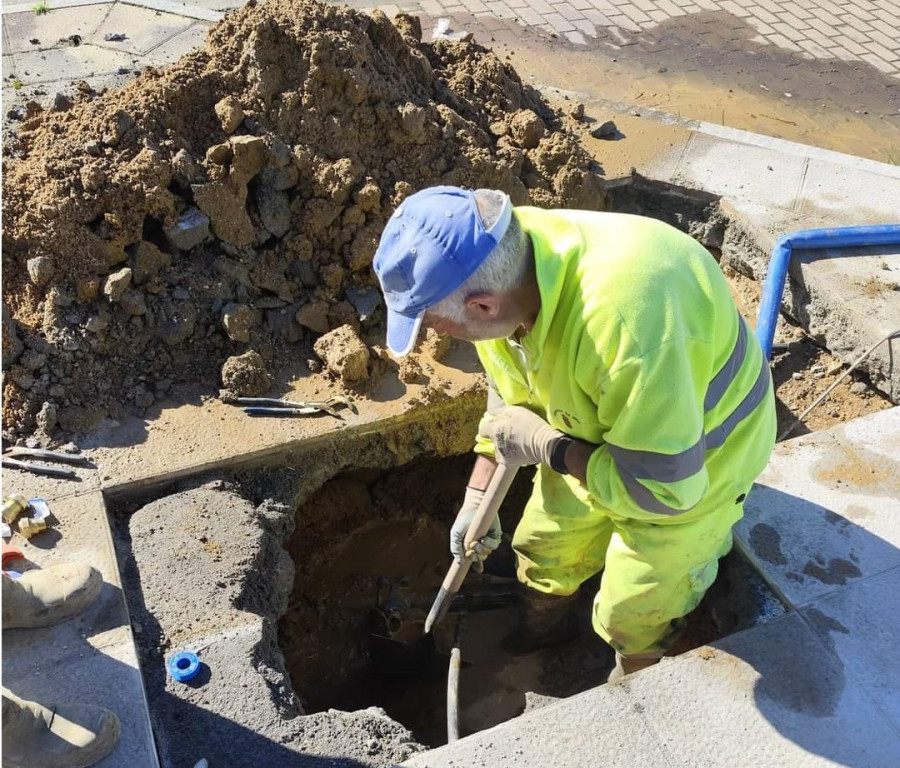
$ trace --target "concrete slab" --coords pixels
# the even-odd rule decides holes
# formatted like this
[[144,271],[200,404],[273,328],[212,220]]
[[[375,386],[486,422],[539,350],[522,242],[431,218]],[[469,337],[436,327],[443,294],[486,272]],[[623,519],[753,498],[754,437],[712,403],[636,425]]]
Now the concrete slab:
[[891,765],[900,751],[900,734],[867,696],[862,687],[797,614],[790,614],[776,621],[742,632],[638,675],[623,685],[630,690],[630,706],[641,709],[664,746],[673,766],[689,767],[718,765],[741,766],[844,766],[879,768]]
[[897,462],[900,455],[900,408],[893,408],[876,416],[857,419],[835,427],[830,432],[844,450],[873,469],[879,484],[885,488],[888,496],[900,499],[900,474],[897,470]]
[[17,54],[16,66],[17,70],[16,74],[26,83],[44,83],[85,79],[99,75],[115,74],[121,69],[133,70],[142,68],[143,64],[140,58],[126,52],[115,51],[87,44],[74,47],[68,47],[37,52]]
[[35,459],[26,459],[21,459],[49,466],[71,469],[77,476],[73,479],[56,478],[34,474],[27,471],[5,467],[2,468],[3,489],[4,495],[20,493],[29,497],[42,497],[50,501],[69,496],[88,493],[100,489],[100,476],[95,464],[89,460],[80,465],[46,461]]
[[109,756],[95,764],[95,768],[120,768],[127,766],[159,768],[140,673],[132,643],[125,643],[100,650],[86,649],[79,657],[50,661],[24,675],[6,658],[6,633],[4,633],[4,648],[3,683],[18,696],[48,705],[58,701],[74,701],[107,707],[117,714],[121,724],[121,733],[116,747]]
[[840,659],[848,676],[857,682],[885,715],[893,722],[895,729],[900,730],[900,660],[896,652],[896,640],[900,635],[900,600],[897,593],[897,585],[900,581],[900,570],[894,569],[837,592],[802,609],[801,613]]
[[17,75],[17,68],[15,60],[12,54],[2,54],[2,77],[4,81]]
[[[7,53],[31,52],[39,49],[43,50],[56,46],[60,40],[76,34],[86,41],[97,28],[111,9],[110,3],[99,3],[74,8],[54,8],[46,14],[38,15],[31,11],[23,13],[5,13],[2,18],[4,29],[8,33],[10,46]],[[40,40],[38,44],[31,44],[32,39]]]
[[601,765],[605,768],[667,768],[672,765],[671,759],[657,733],[655,725],[649,722],[642,709],[635,706],[629,689],[623,686],[602,686],[585,693],[544,707],[496,727],[465,738],[454,744],[415,756],[403,765],[419,768],[439,768],[455,766],[490,766],[494,768],[522,768],[534,766],[551,766],[562,768]]
[[[255,418],[245,415],[241,409],[217,400],[183,397],[185,404],[172,408],[158,402],[144,420],[134,419],[88,434],[80,443],[101,468],[101,484],[108,495],[128,495],[184,476],[223,467],[296,460],[297,453],[311,454],[351,431],[358,437],[420,419],[415,410],[434,389],[430,384],[402,384],[395,376],[384,376],[369,394],[369,398],[358,402],[359,414],[344,410],[342,420],[328,416],[297,418]],[[447,441],[473,441],[485,396],[481,380],[472,375],[476,365],[471,345],[459,345],[440,362],[425,363],[431,381],[442,384],[440,397],[428,409],[437,418],[452,410],[459,434],[447,435]],[[322,400],[334,395],[346,394],[342,388],[322,376],[307,376],[293,381],[291,390],[280,395],[289,400]],[[172,444],[180,445],[180,451],[172,452]]]
[[[176,0],[126,0],[126,4],[151,9],[165,13],[173,14],[191,18],[214,22],[219,20],[223,14],[217,10],[213,10],[202,3],[194,3],[180,2]],[[234,0],[236,4],[227,7],[239,7],[245,3]]]
[[[845,249],[830,249],[798,251],[794,254],[790,268],[791,283],[784,302],[812,335],[822,340],[831,352],[847,362],[854,361],[887,336],[900,329],[900,244],[891,246]],[[895,401],[900,403],[900,361],[887,342],[871,351],[862,368],[868,373],[872,383]],[[897,196],[888,199],[885,204],[894,206],[894,217],[900,217],[900,182]],[[864,222],[844,219],[834,224],[855,224]]]
[[148,59],[164,64],[171,63],[186,54],[202,46],[212,23],[199,21],[154,48],[148,51],[146,55]]
[[694,132],[680,159],[673,181],[684,186],[696,188],[724,197],[735,205],[744,200],[765,200],[768,206],[788,210],[793,208],[801,188],[806,159],[798,156],[774,153],[768,149],[721,139]]
[[[27,567],[14,562],[16,568],[47,567],[63,562],[86,563],[100,571],[104,584],[97,602],[76,617],[52,627],[29,629],[8,629],[3,632],[3,683],[18,695],[44,703],[70,699],[100,704],[114,710],[122,722],[122,735],[116,751],[99,765],[108,768],[124,765],[156,766],[156,758],[137,655],[102,495],[97,489],[80,495],[47,496],[56,523],[52,529],[27,540],[16,533],[10,542],[21,550],[28,562]],[[4,469],[4,494],[13,492]]]
[[[735,529],[735,541],[790,606],[804,605],[846,585],[877,575],[900,565],[900,500],[879,482],[878,472],[849,453],[829,433],[820,433],[781,443],[746,501],[744,518]],[[893,410],[867,418],[876,418]]]
[[[118,51],[141,55],[161,45],[167,40],[184,31],[195,23],[194,19],[175,14],[118,3],[110,8],[106,17],[93,33],[87,37],[86,42]],[[103,36],[107,34],[123,34],[127,37],[119,42],[105,42]]]
[[[52,528],[28,540],[17,533],[8,541],[20,550],[31,566],[48,567],[60,563],[83,563],[95,567],[103,576],[104,588],[97,603],[78,616],[55,627],[8,630],[4,632],[3,661],[24,670],[55,659],[62,660],[80,652],[84,646],[100,650],[130,639],[130,626],[122,589],[122,584],[107,520],[103,499],[98,490],[91,493],[48,500],[51,511],[56,521]],[[10,493],[4,482],[4,494]]]
[[900,212],[900,177],[887,175],[882,168],[877,172],[860,169],[850,169],[832,162],[809,158],[799,197],[799,209],[802,213],[827,217],[834,226],[850,218],[849,223],[860,224],[897,223]]

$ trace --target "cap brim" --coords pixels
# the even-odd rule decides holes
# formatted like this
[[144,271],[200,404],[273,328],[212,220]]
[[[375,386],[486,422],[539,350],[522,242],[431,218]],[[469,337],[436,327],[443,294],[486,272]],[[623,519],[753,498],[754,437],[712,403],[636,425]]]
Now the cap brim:
[[388,308],[387,315],[387,344],[390,351],[397,357],[404,357],[410,353],[415,345],[425,312],[424,310],[415,317],[406,316]]

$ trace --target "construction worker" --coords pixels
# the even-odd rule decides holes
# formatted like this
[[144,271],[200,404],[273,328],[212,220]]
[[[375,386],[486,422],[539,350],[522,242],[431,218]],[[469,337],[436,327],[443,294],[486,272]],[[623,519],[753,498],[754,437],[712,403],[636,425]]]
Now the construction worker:
[[[565,641],[575,633],[569,614],[580,584],[604,571],[592,608],[592,627],[616,652],[615,678],[657,663],[673,639],[680,618],[695,608],[717,575],[718,561],[732,547],[732,528],[742,515],[744,499],[773,449],[775,430],[774,396],[769,368],[752,333],[736,309],[726,281],[712,256],[689,236],[657,220],[626,214],[514,207],[502,191],[434,187],[411,196],[397,208],[385,228],[373,262],[387,303],[387,342],[399,357],[412,351],[421,325],[474,343],[489,381],[488,407],[476,440],[477,458],[450,538],[453,557],[462,559],[465,534],[498,462],[513,466],[538,465],[533,492],[512,539],[523,594],[521,626],[505,643],[512,653],[526,653]],[[500,523],[496,519],[489,533],[476,545],[474,555],[481,561],[500,543]]]
[[[2,764],[4,768],[85,768],[99,761],[112,751],[118,740],[121,725],[115,714],[105,708],[80,702],[42,704],[18,697],[5,687],[2,691]],[[103,582],[100,573],[89,566],[80,564],[61,564],[43,569],[26,571],[15,579],[4,573],[2,577],[2,629],[47,627],[71,618],[93,604],[99,596]]]

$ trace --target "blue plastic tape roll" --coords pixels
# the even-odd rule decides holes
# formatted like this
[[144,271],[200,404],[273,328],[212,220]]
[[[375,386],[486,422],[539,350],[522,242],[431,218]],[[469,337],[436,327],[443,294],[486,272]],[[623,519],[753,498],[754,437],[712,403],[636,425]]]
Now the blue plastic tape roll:
[[198,673],[200,669],[200,661],[198,657],[195,653],[188,651],[183,651],[175,654],[168,660],[168,670],[171,677],[178,682],[187,682],[194,678]]

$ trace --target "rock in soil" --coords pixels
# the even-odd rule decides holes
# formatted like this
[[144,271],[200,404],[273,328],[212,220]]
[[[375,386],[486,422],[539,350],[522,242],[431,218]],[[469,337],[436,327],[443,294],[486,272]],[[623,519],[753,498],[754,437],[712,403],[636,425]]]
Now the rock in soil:
[[223,385],[230,394],[235,397],[256,397],[265,395],[272,383],[272,378],[266,368],[263,360],[259,353],[253,350],[249,350],[244,354],[228,358],[222,367],[221,375]]
[[[4,143],[2,260],[3,298],[24,344],[47,344],[47,374],[25,389],[13,376],[3,380],[3,435],[14,440],[31,432],[52,381],[67,381],[68,404],[60,405],[60,424],[68,423],[65,409],[90,407],[117,414],[129,403],[129,388],[141,377],[187,382],[214,393],[221,364],[245,342],[222,326],[222,307],[231,304],[257,306],[277,296],[282,306],[326,302],[329,328],[347,323],[345,292],[377,286],[370,262],[386,219],[408,194],[435,183],[503,189],[519,204],[601,209],[606,195],[586,153],[542,98],[496,55],[472,41],[421,42],[417,20],[399,16],[395,26],[382,12],[366,13],[307,0],[274,0],[238,8],[211,29],[203,45],[166,68],[148,67],[125,87],[100,93],[78,88],[69,109],[26,113],[16,136]],[[253,344],[269,359],[297,356],[296,340],[305,336],[293,311],[284,325],[256,328]],[[117,301],[128,287],[122,269],[134,269],[133,282],[144,287],[143,300]],[[63,306],[53,302],[78,295],[77,305]],[[6,324],[3,344],[16,347]]]
[[340,377],[343,382],[350,383],[361,381],[368,378],[369,351],[365,343],[361,340],[351,325],[344,325],[322,336],[314,345],[315,352],[323,361],[327,370]]

